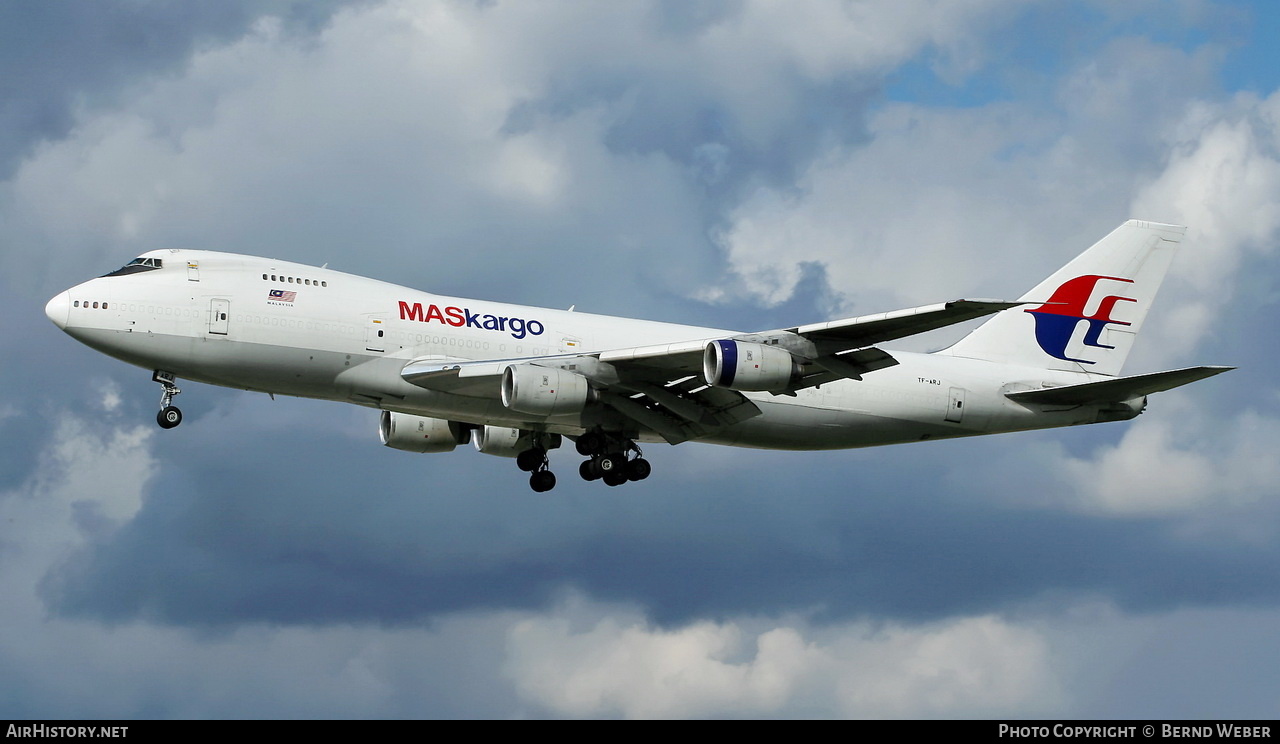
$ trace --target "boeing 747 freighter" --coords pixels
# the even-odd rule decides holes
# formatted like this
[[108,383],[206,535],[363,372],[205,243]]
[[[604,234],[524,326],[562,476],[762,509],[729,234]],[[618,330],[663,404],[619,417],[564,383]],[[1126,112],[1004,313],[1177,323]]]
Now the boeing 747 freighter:
[[[469,441],[482,453],[514,458],[536,492],[555,487],[548,456],[568,436],[581,456],[580,476],[614,486],[647,478],[651,467],[637,443],[699,441],[732,446],[796,450],[853,448],[1131,419],[1143,411],[1147,396],[1227,371],[1230,367],[1202,366],[1123,377],[1120,372],[1184,232],[1182,227],[1130,220],[1015,302],[964,299],[898,311],[749,333],[441,296],[328,269],[258,257],[182,249],[149,251],[117,270],[60,293],[47,303],[46,314],[61,330],[97,351],[151,371],[163,390],[157,422],[166,429],[180,425],[183,415],[173,403],[179,379],[248,390],[353,403],[381,410],[379,432],[383,445],[415,453],[448,452]],[[992,316],[952,347],[928,354],[883,349],[886,342],[984,316]]]

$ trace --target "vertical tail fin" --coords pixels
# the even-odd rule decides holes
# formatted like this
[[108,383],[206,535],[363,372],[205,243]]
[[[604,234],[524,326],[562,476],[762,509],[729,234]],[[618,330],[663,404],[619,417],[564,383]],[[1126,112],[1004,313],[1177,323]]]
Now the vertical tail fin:
[[1032,306],[1009,309],[996,315],[943,353],[959,356],[1051,369],[1116,375],[1120,372],[1186,228],[1179,226],[1129,220],[1019,299]]

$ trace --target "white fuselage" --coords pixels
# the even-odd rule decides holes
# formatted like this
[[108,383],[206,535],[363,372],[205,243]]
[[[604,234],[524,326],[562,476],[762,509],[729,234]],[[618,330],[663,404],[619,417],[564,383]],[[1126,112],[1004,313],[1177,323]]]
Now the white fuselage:
[[[92,279],[51,300],[46,312],[70,335],[97,350],[143,368],[164,370],[183,378],[226,387],[354,403],[370,407],[473,424],[528,428],[573,435],[583,432],[591,413],[540,419],[508,410],[498,399],[448,394],[418,387],[403,380],[400,372],[412,359],[487,360],[570,354],[733,336],[738,332],[440,296],[336,271],[262,258],[204,251],[172,250],[144,254],[164,260],[162,269]],[[1142,400],[1119,410],[1114,406],[1030,406],[1012,402],[1004,393],[1087,381],[1097,376],[1001,364],[949,355],[893,352],[900,364],[865,375],[864,380],[839,380],[799,391],[795,396],[747,393],[763,413],[702,438],[719,444],[782,449],[836,449],[1079,424],[1133,417],[1141,410]],[[641,429],[633,435],[653,441],[656,433]]]

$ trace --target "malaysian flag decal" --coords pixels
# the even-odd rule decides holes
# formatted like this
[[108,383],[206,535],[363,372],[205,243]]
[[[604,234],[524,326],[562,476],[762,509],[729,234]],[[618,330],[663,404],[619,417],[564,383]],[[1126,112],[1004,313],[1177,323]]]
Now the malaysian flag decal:
[[294,291],[290,291],[274,289],[269,291],[268,296],[268,302],[290,303],[294,303],[297,293]]

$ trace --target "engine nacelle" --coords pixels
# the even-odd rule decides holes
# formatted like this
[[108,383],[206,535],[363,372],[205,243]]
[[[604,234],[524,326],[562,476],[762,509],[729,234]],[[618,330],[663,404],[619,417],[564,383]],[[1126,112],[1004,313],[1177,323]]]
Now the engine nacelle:
[[516,428],[492,426],[486,425],[473,431],[472,440],[475,449],[481,453],[504,457],[516,457],[519,453],[532,447],[532,432]]
[[704,380],[710,385],[740,391],[782,391],[799,375],[799,368],[788,351],[778,347],[732,340],[716,340],[708,343],[704,350],[703,369]]
[[502,403],[510,410],[522,413],[544,416],[578,413],[585,407],[591,392],[587,379],[581,375],[564,370],[524,364],[507,366],[503,374],[501,392]]
[[458,444],[466,442],[469,432],[465,426],[456,422],[440,419],[387,411],[382,411],[379,424],[379,433],[382,444],[389,447],[410,452],[423,453],[448,452],[454,450]]
[[[515,428],[486,425],[474,430],[472,441],[476,450],[484,454],[513,458],[534,446],[534,432]],[[561,436],[557,434],[543,435],[543,441],[547,449],[557,449],[561,443]]]

